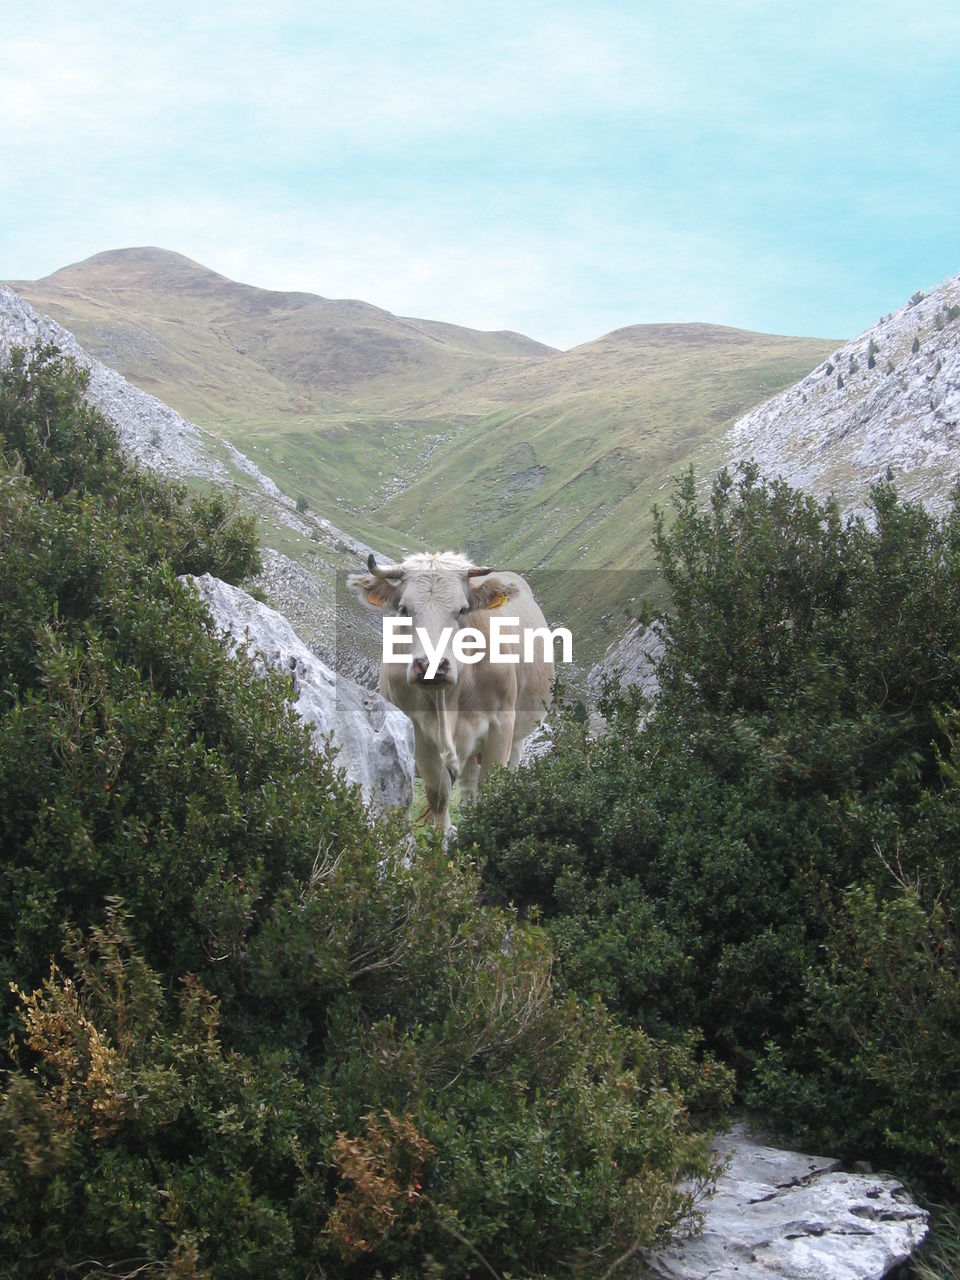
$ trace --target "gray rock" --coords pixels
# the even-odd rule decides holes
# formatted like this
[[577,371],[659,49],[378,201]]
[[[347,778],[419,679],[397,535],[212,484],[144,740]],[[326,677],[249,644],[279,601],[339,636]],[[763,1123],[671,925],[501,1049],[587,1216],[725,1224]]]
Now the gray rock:
[[715,1190],[701,1205],[704,1222],[702,1234],[678,1241],[662,1251],[642,1254],[647,1274],[665,1280],[826,1280],[878,1280],[917,1251],[928,1231],[927,1214],[915,1204],[895,1177],[843,1172],[835,1160],[779,1150],[762,1144],[740,1125],[716,1142],[716,1151],[727,1163]]
[[659,665],[665,653],[662,623],[655,623],[645,628],[634,622],[621,637],[609,645],[602,659],[591,668],[586,677],[585,688],[589,706],[589,727],[592,735],[598,736],[606,732],[606,722],[597,709],[597,704],[604,690],[605,683],[611,681],[622,689],[637,685],[649,706],[641,715],[645,720],[656,701],[659,691]]
[[586,681],[587,691],[593,703],[602,694],[604,678],[612,680],[624,689],[630,686],[639,686],[646,700],[655,702],[659,687],[658,668],[665,651],[661,625],[656,623],[643,629],[636,622],[617,640],[608,647],[602,660],[590,669]]
[[[803,380],[745,414],[726,434],[720,446],[732,462],[751,457],[767,478],[780,477],[821,498],[832,492],[845,511],[864,512],[869,485],[892,469],[901,496],[921,501],[935,513],[945,510],[960,456],[960,315],[952,312],[960,303],[960,275],[946,280],[841,347]],[[919,340],[919,351],[911,350],[915,338]]]
[[207,433],[152,396],[137,389],[119,374],[88,354],[72,335],[49,317],[42,317],[8,286],[0,284],[0,365],[8,362],[13,347],[30,349],[37,345],[54,345],[89,373],[88,400],[116,426],[122,447],[148,467],[176,476],[192,475],[208,479],[223,478],[224,470],[211,455],[206,441]]
[[180,580],[191,583],[210,608],[216,627],[228,634],[231,651],[243,650],[264,666],[292,675],[296,697],[295,707],[304,720],[311,725],[318,743],[332,733],[340,764],[349,780],[359,784],[366,799],[384,807],[396,805],[406,808],[412,802],[414,765],[412,722],[381,697],[332,670],[303,644],[285,617],[241,590],[207,574]]

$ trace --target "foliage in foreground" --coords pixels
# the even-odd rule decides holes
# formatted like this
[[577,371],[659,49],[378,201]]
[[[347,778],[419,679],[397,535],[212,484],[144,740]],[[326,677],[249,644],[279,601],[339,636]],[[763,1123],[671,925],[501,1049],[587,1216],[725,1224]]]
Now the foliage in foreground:
[[602,996],[609,1006],[655,1034],[679,1036],[698,1026],[717,1053],[738,1068],[742,1092],[801,1140],[821,1142],[841,1154],[891,1160],[956,1192],[960,1189],[960,864],[960,783],[955,706],[960,705],[960,493],[941,521],[899,498],[888,483],[873,489],[873,521],[842,519],[834,503],[820,504],[782,483],[766,484],[747,466],[736,483],[722,474],[704,511],[690,475],[677,486],[674,522],[657,526],[658,562],[673,595],[658,703],[652,713],[632,694],[610,694],[610,733],[593,742],[573,720],[560,728],[560,748],[524,775],[500,775],[460,825],[461,840],[484,858],[486,893],[543,922],[558,950],[560,975],[570,990]]
[[459,1274],[492,1268],[516,1276],[571,1263],[589,1274],[690,1220],[694,1202],[680,1182],[710,1177],[705,1141],[692,1132],[681,1092],[710,1107],[726,1096],[725,1073],[698,1065],[689,1044],[664,1045],[617,1027],[599,1003],[556,994],[547,935],[503,910],[480,906],[476,873],[427,840],[411,859],[410,833],[401,818],[374,820],[287,707],[284,682],[226,657],[203,606],[175,578],[180,571],[244,574],[256,565],[252,527],[209,498],[196,501],[125,463],[105,422],[82,402],[83,376],[46,351],[0,374],[0,617],[0,1017],[5,1028],[0,1126],[0,1276],[276,1277]]

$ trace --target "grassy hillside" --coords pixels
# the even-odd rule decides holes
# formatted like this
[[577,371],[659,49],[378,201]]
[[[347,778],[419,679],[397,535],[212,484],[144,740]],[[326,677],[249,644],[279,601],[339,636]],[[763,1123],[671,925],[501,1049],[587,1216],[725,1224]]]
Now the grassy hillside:
[[588,647],[578,658],[589,659],[618,628],[637,586],[621,573],[625,567],[648,568],[653,506],[691,459],[705,467],[722,432],[744,411],[801,377],[837,346],[833,341],[765,335],[701,324],[632,326],[563,353],[513,333],[484,333],[438,322],[398,317],[365,303],[262,290],[238,284],[178,255],[152,248],[103,253],[36,282],[13,282],[23,297],[73,331],[85,347],[139,385],[242,449],[285,491],[357,537],[393,553],[417,545],[458,547],[522,570],[588,570],[544,579],[549,613],[579,627]]
[[505,380],[497,392],[502,404],[491,413],[470,422],[379,512],[389,525],[438,542],[461,542],[479,558],[573,572],[551,575],[551,598],[564,617],[588,631],[617,632],[637,584],[621,572],[625,567],[650,570],[653,505],[663,502],[672,479],[694,456],[704,460],[720,429],[752,404],[801,376],[817,344],[705,325],[631,327],[553,358],[548,371],[541,365]]
[[479,332],[448,325],[400,317],[360,301],[331,300],[305,293],[267,290],[236,283],[182,256],[155,248],[105,252],[34,282],[11,282],[20,295],[73,331],[84,346],[135,382],[191,417],[204,421],[265,410],[278,414],[333,413],[353,407],[390,411],[413,407],[491,369],[552,353],[552,349],[517,334]]

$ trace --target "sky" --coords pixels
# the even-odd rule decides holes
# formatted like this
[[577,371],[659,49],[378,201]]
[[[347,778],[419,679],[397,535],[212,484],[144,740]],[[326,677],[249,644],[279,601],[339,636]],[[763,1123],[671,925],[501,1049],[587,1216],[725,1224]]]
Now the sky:
[[960,9],[955,0],[881,2],[746,0],[484,0],[470,4],[415,0],[228,0],[34,1],[5,8],[0,69],[0,279],[33,279],[103,250],[145,244],[175,250],[246,284],[362,299],[393,311],[487,329],[512,329],[564,348],[629,324],[697,320],[781,333],[848,338],[960,267]]

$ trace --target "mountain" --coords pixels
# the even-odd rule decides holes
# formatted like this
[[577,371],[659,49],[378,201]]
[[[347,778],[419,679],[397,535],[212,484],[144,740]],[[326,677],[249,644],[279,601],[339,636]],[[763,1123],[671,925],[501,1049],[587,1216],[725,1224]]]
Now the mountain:
[[847,510],[863,509],[870,483],[892,471],[902,495],[922,501],[935,511],[944,508],[950,488],[960,473],[960,273],[925,293],[917,292],[903,307],[834,352],[799,383],[745,414],[724,437],[720,445],[730,457],[752,456],[766,475],[778,475],[822,497],[832,491]]
[[[798,383],[752,409],[701,453],[698,471],[705,487],[717,467],[752,458],[767,478],[779,477],[823,499],[833,494],[847,513],[865,513],[871,484],[892,474],[901,496],[920,502],[936,514],[945,510],[951,490],[960,477],[960,273],[925,292],[918,291],[902,307],[833,352]],[[586,681],[595,698],[605,677],[624,683],[639,683],[650,697],[656,690],[655,660],[663,648],[654,634],[634,624],[613,641]]]
[[274,291],[237,283],[183,256],[153,247],[104,252],[33,282],[9,281],[21,296],[68,327],[86,347],[136,383],[171,403],[174,389],[183,412],[199,419],[249,412],[332,413],[360,407],[405,411],[501,364],[552,354],[553,349],[513,333],[485,333],[447,324],[401,317],[361,301],[331,300],[307,293]]
[[794,382],[836,349],[835,341],[767,335],[703,324],[632,325],[563,353],[514,333],[485,333],[440,322],[397,316],[366,303],[260,289],[237,283],[179,255],[151,248],[104,252],[38,281],[13,283],[23,297],[73,331],[88,350],[249,458],[289,496],[298,497],[354,537],[395,554],[413,546],[454,547],[528,571],[538,571],[554,615],[569,621],[599,654],[632,606],[638,583],[622,573],[625,566],[649,570],[653,504],[664,497],[672,477],[756,403]]

